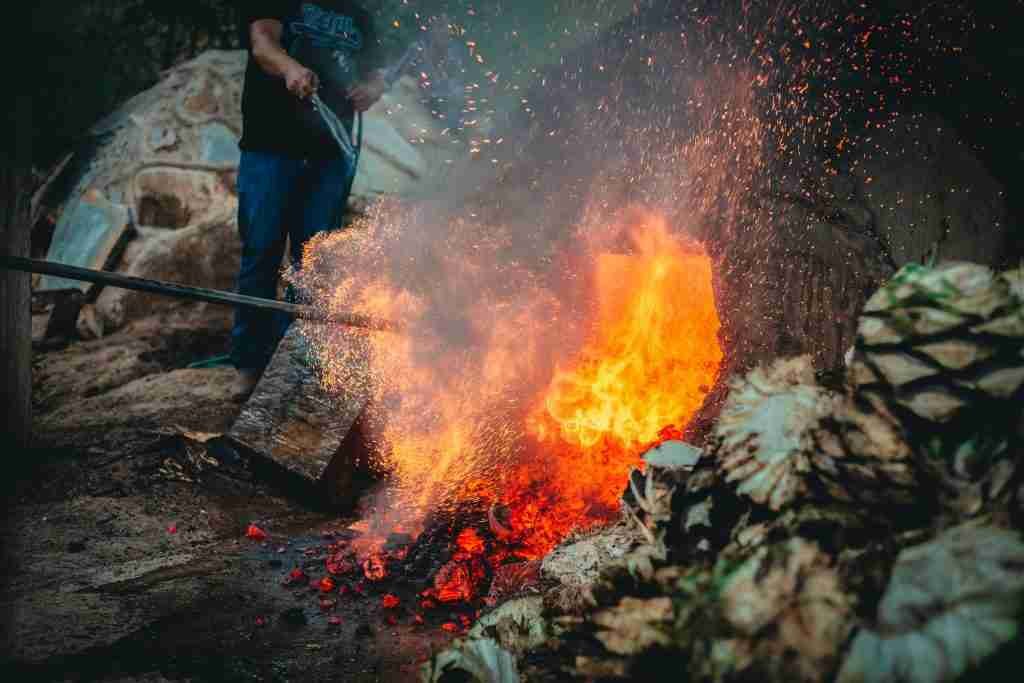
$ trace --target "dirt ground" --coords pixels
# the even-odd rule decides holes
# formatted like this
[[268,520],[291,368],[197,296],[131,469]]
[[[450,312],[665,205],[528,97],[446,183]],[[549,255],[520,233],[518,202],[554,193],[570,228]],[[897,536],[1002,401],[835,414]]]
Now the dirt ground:
[[[251,472],[247,462],[215,437],[227,431],[242,406],[230,399],[231,368],[189,369],[188,365],[223,352],[227,345],[231,311],[192,304],[138,322],[107,338],[36,351],[34,392],[37,445],[30,453],[7,454],[14,475],[5,477],[5,523],[0,533],[3,551],[0,608],[3,619],[3,670],[15,674],[10,680],[95,681],[415,681],[415,664],[450,637],[433,625],[417,626],[409,609],[413,595],[403,595],[403,607],[385,614],[380,606],[384,587],[368,586],[364,595],[337,596],[337,607],[326,612],[310,587],[284,588],[281,580],[297,565],[315,580],[324,574],[320,550],[324,537],[354,520],[314,510],[281,495]],[[254,521],[271,536],[263,545],[245,537],[247,526]],[[341,617],[340,626],[328,623],[329,616]]]

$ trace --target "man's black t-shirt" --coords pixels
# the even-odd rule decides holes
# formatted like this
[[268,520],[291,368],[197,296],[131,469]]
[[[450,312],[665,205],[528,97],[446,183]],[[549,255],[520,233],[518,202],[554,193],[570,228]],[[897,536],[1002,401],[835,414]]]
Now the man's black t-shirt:
[[[379,66],[379,53],[371,15],[357,3],[349,0],[248,0],[242,4],[246,44],[250,25],[259,19],[275,19],[283,24],[282,44],[285,50],[301,64],[317,73],[321,84],[319,93],[322,99],[347,126],[351,127],[353,108],[345,93],[347,88]],[[246,72],[242,102],[243,136],[240,145],[245,150],[275,152],[298,158],[333,156],[339,154],[338,146],[308,101],[301,100],[287,90],[284,79],[267,74],[250,55]]]

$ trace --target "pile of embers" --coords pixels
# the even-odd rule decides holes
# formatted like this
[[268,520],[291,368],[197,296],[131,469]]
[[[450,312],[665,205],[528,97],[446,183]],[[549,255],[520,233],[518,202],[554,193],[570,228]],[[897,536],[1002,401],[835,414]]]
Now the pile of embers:
[[489,514],[466,515],[458,522],[436,523],[417,536],[396,531],[382,537],[370,532],[366,523],[357,523],[340,529],[323,531],[320,537],[279,541],[254,522],[245,534],[268,554],[301,558],[290,566],[283,559],[276,562],[282,569],[281,585],[286,589],[309,592],[311,600],[315,599],[329,626],[341,627],[346,598],[379,598],[384,621],[390,625],[405,623],[441,629],[452,634],[464,634],[485,608],[494,606],[503,598],[526,590],[538,582],[539,561],[522,559],[500,541],[492,529],[493,511]]

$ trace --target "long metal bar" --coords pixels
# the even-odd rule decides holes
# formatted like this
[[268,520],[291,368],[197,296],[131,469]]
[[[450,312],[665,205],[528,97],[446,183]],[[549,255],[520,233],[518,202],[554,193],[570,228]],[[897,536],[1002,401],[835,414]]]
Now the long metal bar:
[[371,330],[397,332],[404,328],[397,323],[362,314],[327,312],[312,306],[291,303],[243,295],[231,292],[190,286],[73,266],[42,260],[10,256],[3,256],[0,260],[0,267],[10,270],[41,274],[184,299],[286,313],[307,321],[330,323]]

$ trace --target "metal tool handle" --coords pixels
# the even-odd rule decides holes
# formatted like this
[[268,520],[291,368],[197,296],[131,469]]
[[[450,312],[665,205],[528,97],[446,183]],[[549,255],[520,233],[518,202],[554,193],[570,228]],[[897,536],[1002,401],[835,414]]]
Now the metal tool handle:
[[189,300],[244,307],[252,309],[276,311],[286,313],[307,321],[330,323],[371,330],[397,332],[403,329],[400,324],[361,314],[325,311],[312,306],[291,303],[228,292],[130,276],[62,264],[48,261],[3,255],[0,259],[0,267],[9,270],[48,275]]

